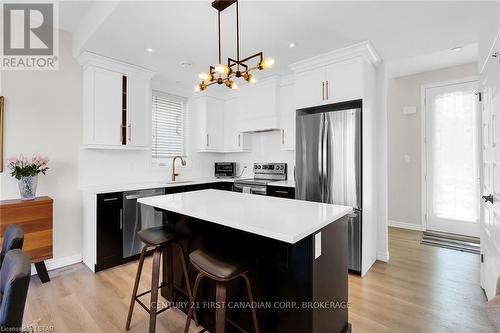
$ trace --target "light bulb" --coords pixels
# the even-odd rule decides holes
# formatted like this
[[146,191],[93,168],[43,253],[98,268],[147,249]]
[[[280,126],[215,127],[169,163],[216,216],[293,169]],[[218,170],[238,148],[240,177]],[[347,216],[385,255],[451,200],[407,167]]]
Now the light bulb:
[[275,62],[275,60],[273,58],[269,57],[265,59],[264,62],[263,66],[264,68],[268,68],[272,66]]
[[234,83],[234,81],[231,86],[232,87],[230,88],[235,90],[239,88],[237,84],[238,83]]
[[215,71],[221,74],[224,74],[225,72],[225,66],[221,64],[217,64],[216,66],[215,64]]
[[199,85],[196,85],[194,89],[194,92],[200,92],[201,90]]
[[208,74],[204,72],[201,73],[197,76],[202,80],[207,80],[209,78],[209,74]]
[[256,83],[257,80],[256,80],[255,76],[251,75],[250,79],[249,80],[250,83]]

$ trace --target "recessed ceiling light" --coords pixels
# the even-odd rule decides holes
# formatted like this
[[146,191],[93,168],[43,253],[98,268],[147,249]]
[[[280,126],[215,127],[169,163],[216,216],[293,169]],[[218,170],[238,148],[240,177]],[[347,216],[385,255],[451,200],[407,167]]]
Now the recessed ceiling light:
[[462,47],[460,46],[456,47],[455,47],[451,49],[452,51],[457,52],[462,50]]
[[182,61],[178,64],[183,68],[188,68],[192,66],[192,63],[189,61]]
[[294,48],[295,47],[295,43],[290,43],[289,46],[290,48]]
[[148,48],[147,51],[147,52],[152,53],[153,51],[153,49],[152,48]]

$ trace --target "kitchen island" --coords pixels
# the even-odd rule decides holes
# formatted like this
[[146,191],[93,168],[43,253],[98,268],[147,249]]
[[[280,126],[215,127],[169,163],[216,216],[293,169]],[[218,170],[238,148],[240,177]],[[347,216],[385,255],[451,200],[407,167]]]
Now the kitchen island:
[[[317,333],[344,332],[348,330],[348,298],[347,230],[346,215],[352,211],[350,207],[320,203],[231,192],[210,189],[138,199],[141,204],[152,206],[165,212],[164,223],[190,235],[184,246],[190,252],[201,247],[213,247],[254,257],[258,263],[250,276],[252,282],[261,332],[312,332]],[[240,281],[235,281],[228,289],[228,316],[248,331],[252,331],[249,311],[242,302],[247,302]],[[210,305],[215,295],[214,286],[205,281],[196,300],[201,303],[198,313],[200,324],[210,326],[213,321],[213,310]],[[180,263],[174,263],[174,282],[181,283],[181,276]],[[161,294],[171,301],[172,296],[166,288]],[[191,266],[189,276],[193,281],[197,272]],[[164,269],[164,278],[169,276],[165,271],[167,265],[163,265]]]

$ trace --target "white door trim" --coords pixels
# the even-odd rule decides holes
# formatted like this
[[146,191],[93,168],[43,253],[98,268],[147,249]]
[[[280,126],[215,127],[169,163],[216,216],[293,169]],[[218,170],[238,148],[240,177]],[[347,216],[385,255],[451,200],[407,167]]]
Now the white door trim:
[[[426,90],[432,88],[471,82],[478,82],[479,80],[478,76],[471,76],[459,79],[437,82],[421,85],[421,133],[421,203],[422,229],[427,231],[427,183],[426,179],[427,169],[426,126]],[[481,147],[480,142],[478,142],[479,150]],[[481,122],[477,125],[481,126]]]

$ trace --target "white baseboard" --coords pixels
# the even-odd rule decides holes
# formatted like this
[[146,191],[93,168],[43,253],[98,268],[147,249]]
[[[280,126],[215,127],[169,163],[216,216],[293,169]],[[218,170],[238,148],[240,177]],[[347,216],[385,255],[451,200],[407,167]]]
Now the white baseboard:
[[388,221],[388,226],[391,227],[401,228],[406,229],[419,231],[423,231],[424,229],[422,225],[420,224],[416,224],[403,222],[391,220]]
[[[47,270],[48,271],[49,271],[74,264],[78,263],[82,261],[82,257],[80,253],[75,255],[65,257],[46,260],[45,263]],[[33,275],[37,274],[33,264],[31,270],[31,274]]]
[[378,251],[376,256],[377,260],[385,262],[388,262],[389,260],[389,252],[387,251]]

